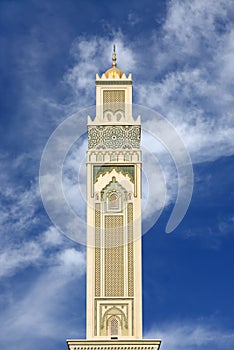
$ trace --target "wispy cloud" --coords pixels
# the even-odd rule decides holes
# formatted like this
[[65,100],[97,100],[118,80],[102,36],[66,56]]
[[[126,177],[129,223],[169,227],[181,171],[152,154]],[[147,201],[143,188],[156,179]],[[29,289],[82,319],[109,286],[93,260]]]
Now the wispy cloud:
[[85,262],[84,253],[78,251],[73,248],[69,248],[58,253],[53,266],[46,270],[40,275],[36,275],[22,297],[15,292],[8,306],[0,315],[1,329],[1,339],[0,343],[2,347],[6,343],[13,345],[16,341],[25,349],[29,349],[33,346],[34,349],[41,349],[41,345],[45,340],[64,341],[68,336],[73,337],[78,333],[81,338],[84,334],[83,326],[84,320],[84,314],[80,314],[74,321],[73,311],[69,315],[73,317],[73,325],[69,318],[61,322],[65,314],[69,313],[69,297],[76,293],[77,307],[79,309],[79,302],[84,304],[84,289],[80,288],[83,284],[82,276],[84,275],[85,267]]
[[37,181],[31,180],[27,182],[27,170],[25,172],[25,177],[23,177],[21,171],[26,168],[27,169],[28,159],[24,154],[12,159],[10,154],[3,154],[1,157],[1,166],[0,178],[1,182],[0,189],[0,201],[1,205],[0,214],[0,234],[9,239],[13,239],[25,232],[37,224],[40,216],[35,214],[39,206],[39,193],[37,183]]
[[71,259],[74,255],[73,250],[69,250],[69,243],[64,238],[60,232],[58,232],[54,226],[50,226],[47,230],[39,233],[36,237],[32,238],[26,237],[26,231],[20,240],[13,236],[8,242],[2,245],[0,251],[0,278],[12,276],[29,267],[49,266],[64,263],[64,267],[68,259],[66,254],[71,253]]
[[80,36],[75,40],[71,49],[71,54],[74,60],[74,66],[70,68],[64,76],[64,83],[70,87],[74,94],[74,102],[73,111],[86,106],[95,105],[95,95],[94,82],[96,73],[102,74],[107,69],[112,66],[111,55],[113,44],[116,44],[118,52],[118,63],[124,71],[134,70],[135,62],[133,51],[129,47],[127,38],[119,31],[113,32],[108,36]]
[[[50,226],[49,220],[43,216],[42,203],[39,195],[38,180],[32,181],[25,185],[25,180],[18,180],[17,170],[26,167],[28,157],[20,156],[10,161],[6,154],[2,158],[0,178],[1,178],[0,197],[1,208],[0,213],[0,235],[1,239],[0,256],[0,277],[8,277],[14,275],[28,267],[44,265],[48,266],[58,264],[63,257],[58,255],[58,251],[62,251],[72,245],[54,226]],[[64,259],[65,266],[67,259]]]
[[0,277],[5,276],[9,276],[13,275],[16,271],[37,263],[42,257],[42,251],[39,245],[35,242],[28,242],[22,244],[17,247],[5,247],[4,251],[0,255]]
[[159,35],[154,37],[152,47],[154,60],[153,67],[145,80],[137,89],[138,100],[164,114],[173,124],[186,144],[194,162],[200,162],[217,158],[221,156],[233,154],[233,101],[232,97],[233,87],[230,77],[233,77],[233,66],[234,52],[232,42],[234,28],[230,19],[232,5],[232,1],[198,1],[194,2],[186,1],[182,2],[177,0],[169,2],[168,13]]
[[162,339],[162,350],[175,350],[180,349],[193,350],[201,348],[205,350],[210,350],[211,348],[215,350],[231,350],[233,345],[234,337],[234,333],[230,330],[226,330],[216,325],[208,324],[212,321],[204,322],[190,322],[186,321],[183,323],[172,323],[161,325],[157,327],[153,328],[145,334],[146,338]]
[[183,232],[183,239],[200,239],[202,245],[207,248],[217,250],[222,246],[222,242],[224,242],[227,237],[233,235],[234,221],[233,213],[232,215],[224,214],[222,218],[218,217],[212,218],[210,224],[204,225],[197,224],[199,226],[194,225],[190,229]]

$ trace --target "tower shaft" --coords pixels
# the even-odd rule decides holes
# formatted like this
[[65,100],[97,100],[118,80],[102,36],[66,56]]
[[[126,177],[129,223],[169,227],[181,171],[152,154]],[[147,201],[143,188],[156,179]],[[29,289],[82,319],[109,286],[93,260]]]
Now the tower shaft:
[[132,83],[131,76],[127,77],[114,66],[101,77],[97,76],[96,83],[97,108],[94,121],[88,120],[87,182],[87,302],[87,322],[86,331],[88,339],[107,338],[131,338],[140,339],[142,335],[142,307],[141,302],[142,298],[141,267],[141,153],[140,146],[141,128],[139,119],[135,121],[132,116]]

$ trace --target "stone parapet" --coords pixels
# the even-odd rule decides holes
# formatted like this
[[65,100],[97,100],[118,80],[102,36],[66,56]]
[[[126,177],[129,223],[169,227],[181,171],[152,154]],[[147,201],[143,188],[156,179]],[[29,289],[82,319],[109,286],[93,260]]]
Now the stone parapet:
[[123,340],[125,339],[116,340],[118,339],[104,340],[87,340],[83,339],[85,340],[67,340],[68,349],[71,350],[160,350],[161,340],[131,339]]

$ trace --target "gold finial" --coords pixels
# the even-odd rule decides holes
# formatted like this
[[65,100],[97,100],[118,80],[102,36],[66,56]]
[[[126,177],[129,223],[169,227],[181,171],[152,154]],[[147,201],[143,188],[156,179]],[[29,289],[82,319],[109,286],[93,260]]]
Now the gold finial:
[[116,59],[117,61],[116,56],[116,47],[114,43],[113,47],[112,60],[112,67],[116,67],[117,66]]
[[105,72],[105,74],[106,78],[110,78],[114,79],[121,78],[123,74],[123,72],[119,69],[115,66],[117,66],[116,59],[116,45],[113,45],[112,60],[112,67]]

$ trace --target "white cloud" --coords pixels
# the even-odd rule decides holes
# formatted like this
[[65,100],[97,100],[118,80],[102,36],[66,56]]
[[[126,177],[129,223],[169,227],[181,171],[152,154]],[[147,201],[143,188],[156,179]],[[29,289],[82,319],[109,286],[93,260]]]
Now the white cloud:
[[155,38],[156,42],[159,46],[159,55],[155,57],[164,68],[174,61],[183,63],[186,59],[185,63],[189,64],[191,63],[190,59],[196,58],[197,60],[208,61],[215,52],[222,38],[222,34],[227,30],[228,24],[227,20],[232,8],[232,0],[223,0],[219,1],[211,0],[204,1],[200,0],[193,2],[187,0],[183,1],[179,0],[173,0],[168,3],[167,15],[163,25],[159,41]]
[[205,2],[200,0],[195,2],[174,0],[169,3],[167,16],[160,34],[154,37],[152,47],[154,62],[149,73],[145,75],[145,80],[137,89],[137,95],[138,101],[159,111],[171,121],[181,136],[191,154],[193,162],[201,162],[215,159],[219,157],[233,154],[234,150],[233,135],[234,131],[233,118],[233,87],[232,83],[234,54],[233,44],[233,26],[228,16],[231,12],[232,1],[216,1],[210,0]]
[[[71,243],[65,239],[63,235],[54,227],[43,224],[42,215],[39,209],[41,209],[41,202],[39,196],[38,185],[37,181],[29,183],[29,185],[24,187],[18,180],[14,178],[17,169],[25,168],[28,159],[27,155],[23,155],[11,160],[8,159],[8,155],[1,155],[2,159],[0,176],[1,180],[0,198],[1,202],[0,221],[0,234],[1,238],[0,257],[0,278],[6,278],[15,275],[27,268],[43,265],[65,265],[66,260],[62,261],[55,249],[66,249]],[[73,257],[74,252],[70,251]]]
[[100,37],[96,36],[88,37],[81,36],[77,38],[73,44],[71,51],[71,54],[74,58],[76,64],[68,70],[64,77],[64,83],[69,85],[73,89],[75,101],[77,101],[73,107],[73,111],[79,109],[83,106],[95,105],[95,84],[94,86],[96,72],[97,73],[101,74],[112,65],[111,55],[113,44],[116,44],[117,52],[117,64],[122,70],[127,72],[134,69],[135,63],[134,56],[132,50],[129,48],[127,38],[120,32],[111,33],[111,37]]
[[64,243],[63,237],[61,233],[53,226],[50,226],[46,231],[41,234],[41,240],[43,247],[44,245],[47,247],[53,246],[54,247],[59,246]]
[[213,349],[216,350],[222,349],[223,350],[231,350],[233,346],[234,337],[234,333],[232,331],[228,331],[216,326],[209,325],[210,321],[205,324],[204,322],[185,322],[183,323],[171,323],[160,326],[153,328],[145,334],[145,338],[152,338],[157,339],[157,338],[162,340],[162,350],[182,350],[194,350],[200,348],[207,350]]
[[[69,244],[69,241],[65,240],[62,234],[57,231],[55,227],[51,226],[46,231],[41,233],[29,241],[25,236],[25,241],[20,242],[16,239],[14,237],[2,246],[0,252],[0,278],[9,277],[16,274],[26,268],[36,266],[42,265],[46,266],[51,265],[61,265],[70,267],[75,264],[75,259],[77,259],[77,264],[81,266],[81,253],[74,249],[68,248]],[[58,248],[60,252],[57,252]]]
[[76,274],[78,276],[83,274],[85,270],[85,262],[84,253],[73,248],[69,248],[69,249],[64,250],[59,253],[57,258],[61,265],[64,269],[69,270]]
[[223,240],[229,235],[233,235],[234,219],[233,215],[223,214],[221,219],[219,216],[215,217],[206,225],[195,225],[197,226],[183,232],[183,236],[185,239],[190,238],[195,238],[201,239],[202,245],[207,248],[215,250],[219,250],[221,248]]
[[[57,259],[58,264],[46,270],[40,275],[34,275],[34,277],[30,282],[29,286],[22,296],[15,293],[12,298],[7,308],[1,313],[0,318],[1,327],[0,336],[0,347],[7,342],[8,346],[15,346],[16,342],[25,350],[34,349],[41,349],[41,344],[46,341],[48,347],[49,340],[65,342],[66,337],[84,336],[84,331],[83,327],[84,321],[84,314],[78,313],[74,319],[73,311],[69,307],[69,297],[76,298],[76,306],[78,311],[80,307],[84,312],[84,282],[83,277],[85,269],[85,263],[84,253],[71,249],[66,249],[58,254]],[[68,317],[64,317],[65,313]]]
[[42,255],[42,250],[40,246],[35,242],[26,242],[28,243],[23,243],[17,247],[13,247],[9,246],[0,254],[0,277],[13,275],[17,270],[24,268],[28,266],[37,263],[41,259]]
[[234,226],[234,217],[233,215],[228,217],[227,216],[226,220],[219,220],[218,224],[218,228],[217,233],[219,235],[225,235],[231,232]]
[[221,54],[217,57],[217,61],[219,65],[219,75],[222,80],[230,84],[230,87],[233,82],[234,70],[233,62],[234,50],[234,29],[232,28],[223,39],[223,40],[221,44],[222,50]]
[[35,225],[37,219],[34,215],[37,207],[36,203],[38,199],[38,195],[37,191],[36,186],[32,185],[29,189],[24,190],[16,187],[14,188],[9,186],[2,188],[1,195],[2,204],[0,216],[1,226],[1,231],[5,233],[7,232],[11,234],[22,232],[22,230],[25,230],[34,223]]

